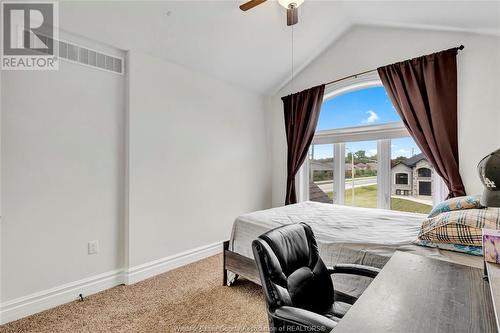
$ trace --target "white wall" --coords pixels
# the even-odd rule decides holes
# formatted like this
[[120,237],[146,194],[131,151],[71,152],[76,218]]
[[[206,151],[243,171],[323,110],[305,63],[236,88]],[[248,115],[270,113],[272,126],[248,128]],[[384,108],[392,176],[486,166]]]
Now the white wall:
[[270,206],[271,189],[264,106],[262,97],[199,74],[180,66],[131,50],[129,57],[129,256],[129,263],[131,267],[211,243],[229,239],[232,222],[237,215]]
[[[270,152],[263,97],[133,50],[127,62],[127,77],[61,60],[59,71],[3,71],[1,78],[1,157],[2,161],[1,192],[2,219],[1,224],[1,322],[9,321],[75,299],[79,292],[92,293],[123,282],[132,282],[159,272],[153,269],[131,278],[126,274],[128,269],[229,239],[233,220],[239,214],[271,206]],[[75,37],[73,41],[116,55],[124,55],[121,51],[102,45],[96,46]],[[99,240],[99,254],[87,255],[87,242]],[[198,257],[192,256],[174,263],[178,265]],[[171,263],[161,268],[173,267]]]
[[[294,91],[299,91],[331,80],[407,59],[464,44],[466,48],[458,54],[459,92],[459,142],[460,170],[467,193],[478,193],[483,191],[476,172],[476,166],[479,160],[488,153],[500,147],[500,133],[498,129],[500,122],[500,38],[496,37],[452,32],[443,32],[361,26],[356,26],[351,29],[301,72],[294,81]],[[280,97],[291,93],[291,87],[287,86],[268,100],[269,116],[268,120],[271,125],[272,157],[272,195],[273,207],[284,203],[286,172],[286,143],[284,129],[282,104]]]
[[[125,80],[123,76],[85,67],[61,60],[59,71],[3,71],[2,76],[2,203],[1,266],[2,303],[7,301],[94,275],[120,268],[122,264],[123,212],[123,149],[124,92]],[[100,252],[95,255],[87,255],[87,243],[91,240],[99,240]]]

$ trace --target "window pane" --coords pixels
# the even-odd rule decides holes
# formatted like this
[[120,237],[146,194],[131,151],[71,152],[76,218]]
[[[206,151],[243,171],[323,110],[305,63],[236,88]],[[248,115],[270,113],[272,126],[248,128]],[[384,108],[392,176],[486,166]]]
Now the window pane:
[[431,177],[431,169],[424,167],[418,169],[418,177],[429,178]]
[[393,122],[400,122],[401,120],[390,101],[384,88],[382,87],[373,87],[346,93],[335,97],[324,102],[322,106],[318,123],[317,130],[334,129],[379,124],[383,124]]
[[356,142],[346,143],[345,170],[345,194],[344,201],[345,205],[360,207],[373,208],[377,207],[377,141],[365,141],[363,142]]
[[310,153],[309,166],[309,200],[314,201],[328,203],[332,203],[334,197],[333,190],[334,170],[333,166],[334,161],[333,156],[334,149],[333,144],[324,144],[320,145],[311,145]]
[[432,208],[432,168],[425,157],[415,143],[411,137],[391,140],[391,150],[392,154],[391,169],[391,209],[394,210],[421,213],[429,213]]
[[396,173],[395,176],[395,180],[397,185],[409,185],[409,178],[408,180],[409,174],[407,173]]

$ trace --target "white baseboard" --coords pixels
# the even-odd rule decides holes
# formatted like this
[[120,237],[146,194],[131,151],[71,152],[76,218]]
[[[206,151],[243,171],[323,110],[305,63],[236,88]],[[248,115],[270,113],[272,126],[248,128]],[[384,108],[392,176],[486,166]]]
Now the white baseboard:
[[143,280],[168,271],[194,262],[222,252],[222,241],[186,251],[180,253],[143,264],[132,267],[125,272],[125,284],[133,284]]
[[94,276],[59,286],[9,301],[2,303],[0,309],[0,324],[4,324],[72,301],[77,300],[80,293],[85,297],[121,284],[132,284],[179,267],[183,266],[219,253],[222,251],[222,242],[217,242],[160,259],[136,266],[126,270],[116,270]]
[[113,287],[123,283],[123,270],[115,270],[66,284],[29,295],[2,303],[0,316],[2,325],[3,324],[46,310],[62,304],[70,302],[78,299],[80,292],[84,297]]

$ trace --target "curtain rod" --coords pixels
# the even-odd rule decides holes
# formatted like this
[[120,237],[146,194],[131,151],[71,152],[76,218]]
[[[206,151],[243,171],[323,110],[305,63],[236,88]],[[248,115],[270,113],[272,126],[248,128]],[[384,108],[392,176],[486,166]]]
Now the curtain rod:
[[[362,75],[377,71],[377,69],[372,69],[370,70],[365,71],[355,74],[351,75],[338,79],[327,82],[325,85],[330,85],[350,78],[355,78],[361,75]],[[457,47],[458,50],[462,50],[464,49],[464,45],[459,45],[461,46]]]

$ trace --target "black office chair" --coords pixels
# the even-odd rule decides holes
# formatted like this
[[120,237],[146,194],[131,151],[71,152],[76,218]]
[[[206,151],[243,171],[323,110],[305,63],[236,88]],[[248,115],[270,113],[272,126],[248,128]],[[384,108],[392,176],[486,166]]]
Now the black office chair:
[[380,270],[372,267],[348,264],[340,264],[331,269],[327,268],[320,257],[316,240],[311,228],[304,223],[281,226],[262,235],[252,243],[253,252],[260,275],[261,281],[266,298],[270,329],[271,332],[330,332],[351,306],[356,301],[355,297],[339,292],[335,292],[330,274],[353,274],[374,278]]

